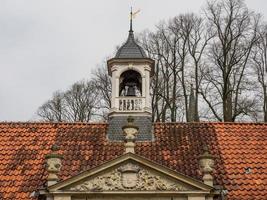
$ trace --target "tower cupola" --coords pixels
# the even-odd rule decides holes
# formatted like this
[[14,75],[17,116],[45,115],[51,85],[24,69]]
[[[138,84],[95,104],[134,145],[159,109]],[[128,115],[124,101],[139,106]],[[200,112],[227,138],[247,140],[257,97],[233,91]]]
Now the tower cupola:
[[147,58],[147,57],[143,49],[136,43],[134,38],[134,34],[132,30],[130,30],[129,33],[127,41],[119,48],[116,54],[115,58]]
[[[112,85],[111,108],[109,114],[109,127],[108,134],[112,140],[114,135],[115,139],[122,139],[123,135],[122,131],[116,128],[116,123],[122,125],[126,123],[128,116],[134,117],[137,125],[141,126],[139,130],[139,137],[137,134],[137,140],[141,138],[146,139],[151,139],[151,117],[152,111],[151,107],[150,86],[150,79],[154,71],[154,61],[146,56],[145,52],[139,44],[135,40],[132,25],[132,13],[131,11],[130,28],[127,40],[118,50],[114,58],[107,61],[108,71],[112,81]],[[146,125],[149,128],[145,128]],[[118,134],[115,137],[114,134]],[[149,138],[147,134],[150,134]]]
[[127,41],[119,48],[116,54],[115,58],[147,58],[147,57],[143,49],[135,42],[133,30],[132,25],[132,18],[133,14],[131,10],[130,17],[130,27]]

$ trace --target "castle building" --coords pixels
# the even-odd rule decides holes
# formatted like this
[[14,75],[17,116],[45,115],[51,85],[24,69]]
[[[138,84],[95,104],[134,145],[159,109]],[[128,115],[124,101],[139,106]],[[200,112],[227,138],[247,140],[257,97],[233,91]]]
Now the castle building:
[[30,123],[4,122],[0,123],[0,200],[109,200],[113,199],[152,200],[243,200],[267,199],[267,123],[227,123],[219,122],[175,123],[151,123],[151,99],[149,90],[150,80],[153,75],[154,61],[146,56],[144,51],[135,40],[131,22],[127,41],[119,49],[115,57],[107,61],[107,69],[112,79],[112,105],[110,110],[108,123]]

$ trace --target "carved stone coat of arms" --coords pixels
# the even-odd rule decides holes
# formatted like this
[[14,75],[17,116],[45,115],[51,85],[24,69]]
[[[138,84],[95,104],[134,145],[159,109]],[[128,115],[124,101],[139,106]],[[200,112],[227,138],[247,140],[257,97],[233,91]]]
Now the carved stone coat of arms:
[[138,166],[131,164],[133,163],[129,163],[119,168],[119,172],[121,172],[121,182],[123,186],[123,187],[128,188],[132,188],[136,187],[136,186],[138,182],[138,173],[140,169]]

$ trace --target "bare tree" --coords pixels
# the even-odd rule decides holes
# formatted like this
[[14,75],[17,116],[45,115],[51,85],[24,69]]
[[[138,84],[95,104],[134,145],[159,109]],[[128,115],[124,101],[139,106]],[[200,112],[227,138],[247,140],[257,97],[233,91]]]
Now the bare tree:
[[257,80],[258,95],[257,96],[260,100],[260,111],[263,115],[263,121],[267,123],[267,26],[266,24],[262,24],[258,32],[258,40],[252,54],[253,54],[252,61],[253,68],[255,72]]
[[[187,89],[186,76],[188,75],[185,73],[190,71],[187,67],[187,59],[189,51],[188,50],[188,45],[189,35],[191,31],[192,28],[190,23],[188,19],[189,19],[189,15],[179,15],[171,20],[169,24],[169,28],[173,36],[175,44],[170,47],[173,55],[173,64],[171,68],[173,77],[173,97],[177,90],[178,84],[179,82],[182,88],[182,96],[183,94],[185,113],[186,121],[190,121],[188,119],[189,114],[188,111],[189,111],[188,106],[189,105],[188,98]],[[171,113],[171,121],[176,121],[176,113],[177,109],[175,105],[177,101],[172,101],[174,112]]]
[[155,75],[152,81],[152,110],[154,114],[153,117],[155,121],[177,121],[177,114],[178,104],[182,101],[179,101],[181,96],[179,93],[180,92],[179,87],[177,74],[179,69],[178,70],[179,59],[178,54],[177,50],[178,50],[179,41],[178,36],[173,34],[168,23],[162,23],[157,26],[157,31],[154,33],[143,33],[140,38],[142,45],[148,53],[148,55],[156,61],[155,70]]
[[64,119],[64,97],[63,93],[59,92],[55,92],[53,95],[52,99],[46,102],[38,109],[37,114],[40,117],[44,120],[47,121],[53,121],[62,122]]
[[54,94],[52,100],[48,101],[39,108],[37,112],[37,115],[46,121],[55,121],[60,122],[64,121],[73,122],[88,122],[99,116],[97,104],[99,102],[98,98],[98,94],[94,85],[91,81],[86,82],[82,81],[72,85],[70,89],[63,93],[63,92],[60,93],[58,92]]
[[204,64],[205,62],[204,57],[206,52],[205,51],[207,46],[209,42],[214,36],[205,25],[205,23],[202,17],[199,17],[194,14],[191,14],[188,18],[189,23],[192,28],[191,29],[189,35],[188,43],[188,47],[189,53],[191,57],[191,62],[193,67],[192,71],[193,73],[192,75],[193,79],[191,84],[192,84],[191,92],[194,98],[192,99],[195,101],[191,102],[194,108],[191,108],[193,115],[191,121],[199,121],[199,89],[202,82],[203,76],[205,74],[201,73],[205,71],[202,69],[206,66]]
[[207,22],[210,29],[215,35],[209,48],[209,54],[208,54],[210,62],[208,68],[205,72],[205,84],[202,85],[201,90],[201,94],[204,100],[207,104],[213,115],[220,121],[235,121],[237,117],[244,115],[248,115],[249,108],[253,107],[255,102],[249,96],[247,92],[250,88],[250,83],[249,78],[246,73],[248,72],[248,61],[251,55],[251,51],[257,39],[256,35],[257,25],[257,19],[253,13],[249,11],[242,0],[221,0],[219,1],[209,1],[206,10],[205,9]]
[[[155,33],[149,32],[147,31],[141,35],[141,42],[150,57],[156,60],[155,75],[152,84],[152,106],[156,121],[185,121],[198,121],[198,89],[201,81],[199,69],[202,64],[202,55],[209,39],[206,35],[202,19],[194,14],[183,14],[172,19],[167,23],[162,23],[158,25]],[[189,109],[189,93],[193,82],[195,86],[194,103],[194,115],[193,119],[189,119],[191,109]]]
[[173,93],[169,91],[172,87],[172,76],[170,66],[173,63],[171,55],[170,46],[168,43],[169,38],[169,34],[166,30],[166,24],[162,22],[157,28],[157,32],[155,33],[149,32],[145,32],[140,36],[142,45],[145,49],[150,57],[156,61],[155,68],[155,75],[152,80],[151,84],[152,88],[152,109],[153,117],[152,115],[153,120],[158,121],[164,121],[168,120],[167,112],[171,110],[174,112],[171,106],[171,101],[175,101],[176,97],[172,98]]
[[64,97],[66,104],[65,108],[66,116],[66,120],[69,121],[89,122],[92,118],[94,116],[98,115],[96,111],[97,108],[98,96],[96,89],[91,81],[86,82],[82,81],[83,82],[74,83],[76,84],[72,85],[71,89],[66,92],[65,91]]
[[98,92],[99,97],[98,108],[101,113],[102,118],[105,120],[109,119],[108,118],[108,112],[111,107],[111,78],[108,74],[107,68],[106,68],[105,64],[101,64],[103,65],[98,66],[94,72],[93,70],[93,75],[92,82],[95,87],[97,94]]
[[[199,87],[201,83],[203,75],[199,72],[201,72],[200,68],[202,67],[204,62],[203,59],[204,52],[209,41],[212,37],[212,34],[208,34],[208,32],[205,27],[203,19],[195,14],[191,13],[189,14],[184,14],[174,18],[172,24],[172,28],[174,35],[180,35],[179,40],[179,45],[177,50],[180,62],[178,67],[179,71],[177,75],[180,81],[178,84],[182,85],[183,90],[184,106],[186,121],[199,121],[199,112],[198,105],[199,99],[198,95]],[[190,95],[195,97],[190,99],[191,102],[189,102],[189,97]],[[190,105],[194,107],[190,109]],[[191,93],[189,96],[189,92]]]

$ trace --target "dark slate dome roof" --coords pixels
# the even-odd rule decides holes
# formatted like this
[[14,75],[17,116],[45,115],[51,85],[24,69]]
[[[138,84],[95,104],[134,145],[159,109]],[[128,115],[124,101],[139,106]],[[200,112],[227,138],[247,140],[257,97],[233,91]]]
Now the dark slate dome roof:
[[131,31],[130,29],[128,38],[127,40],[119,49],[116,54],[115,58],[147,58],[147,57],[143,49],[136,43],[134,39],[134,35],[132,29]]

